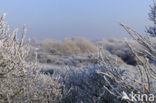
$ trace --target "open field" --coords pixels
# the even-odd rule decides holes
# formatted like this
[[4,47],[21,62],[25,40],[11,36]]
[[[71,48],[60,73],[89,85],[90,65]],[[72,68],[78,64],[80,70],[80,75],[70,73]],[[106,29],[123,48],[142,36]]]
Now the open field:
[[[119,23],[128,33],[132,38],[132,40],[126,40],[110,39],[98,41],[90,41],[84,38],[68,38],[61,42],[54,40],[50,40],[40,41],[35,39],[28,41],[24,39],[26,32],[26,27],[23,28],[22,38],[18,40],[17,36],[18,30],[16,29],[11,33],[8,27],[6,27],[4,20],[5,15],[3,15],[0,20],[0,102],[3,103],[117,103],[121,102],[125,103],[138,102],[138,103],[142,101],[149,102],[154,102],[156,94],[156,37],[143,37],[136,32],[136,31],[121,23]],[[124,98],[125,95],[129,95],[131,92],[138,94],[147,94],[148,96],[143,96],[135,97],[136,101],[132,101],[131,98]]]

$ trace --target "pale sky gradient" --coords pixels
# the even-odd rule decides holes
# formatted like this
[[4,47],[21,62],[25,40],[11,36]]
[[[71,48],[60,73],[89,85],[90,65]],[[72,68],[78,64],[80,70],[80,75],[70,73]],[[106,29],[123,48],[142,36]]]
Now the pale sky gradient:
[[127,33],[114,21],[119,20],[135,29],[140,33],[144,33],[145,27],[151,24],[148,19],[149,5],[152,4],[152,0],[2,0],[0,4],[0,13],[1,15],[4,11],[7,15],[6,20],[12,29],[17,27],[22,28],[23,24],[26,24],[28,29],[27,37],[31,38],[44,39],[48,38],[53,39],[61,40],[66,37],[85,37],[93,40],[98,39],[109,38],[113,37],[122,38],[127,37]]

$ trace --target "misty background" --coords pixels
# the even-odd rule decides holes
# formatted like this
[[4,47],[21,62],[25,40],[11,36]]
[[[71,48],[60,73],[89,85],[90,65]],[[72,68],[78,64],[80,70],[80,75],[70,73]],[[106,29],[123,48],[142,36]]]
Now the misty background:
[[145,31],[145,26],[153,25],[148,19],[149,5],[152,4],[152,0],[2,0],[0,8],[0,14],[5,13],[7,14],[6,19],[7,22],[10,26],[12,30],[18,27],[20,31],[25,23],[27,27],[27,38],[36,38],[41,40],[46,39],[54,39],[61,40],[67,37],[84,37],[93,40],[98,39],[113,38],[111,37],[120,38],[128,37],[127,33],[114,21],[119,20],[133,28],[137,31],[142,34],[146,34]]

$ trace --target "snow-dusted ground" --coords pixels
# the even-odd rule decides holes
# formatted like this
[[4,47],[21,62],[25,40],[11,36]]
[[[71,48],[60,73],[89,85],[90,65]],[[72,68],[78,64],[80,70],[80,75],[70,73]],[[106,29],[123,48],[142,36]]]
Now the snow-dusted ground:
[[[107,86],[110,90],[114,91],[115,88],[118,91],[122,94],[123,89],[124,90],[129,93],[130,91],[127,90],[122,88],[117,84],[110,80],[110,82],[114,87],[114,89],[110,88],[106,80],[103,79],[103,75],[100,75],[96,73],[99,72],[106,72],[113,67],[109,64],[111,64],[118,69],[117,70],[122,76],[123,81],[118,81],[122,84],[126,83],[127,85],[131,85],[135,87],[135,89],[142,90],[140,85],[134,83],[133,80],[140,82],[142,81],[140,77],[139,71],[138,67],[143,68],[136,60],[130,49],[127,45],[124,40],[113,39],[109,39],[107,40],[92,42],[87,42],[92,44],[85,44],[85,52],[80,52],[84,50],[80,47],[84,44],[82,44],[76,47],[72,47],[69,49],[70,45],[75,45],[75,41],[71,41],[66,44],[63,44],[64,42],[57,44],[57,42],[54,43],[56,44],[43,45],[43,43],[39,41],[33,41],[32,46],[31,53],[29,54],[33,54],[34,51],[38,52],[38,68],[42,68],[41,72],[52,77],[53,78],[59,78],[59,82],[63,85],[62,95],[63,93],[62,102],[65,103],[95,103],[93,102],[100,103],[113,103],[118,102],[121,100],[121,96],[117,97],[112,96],[103,86]],[[143,61],[145,61],[144,56],[145,58],[144,51],[145,48],[140,45],[134,41],[133,40],[129,40],[128,42],[133,48],[136,52],[139,57]],[[149,58],[149,62],[151,66],[155,69],[156,68],[155,63],[156,65],[156,61]],[[155,48],[156,39],[155,38],[151,38],[151,42],[154,48]],[[153,84],[151,85],[152,90],[156,89],[155,86],[155,80],[152,80]],[[65,45],[64,52],[58,47],[56,47],[61,45]],[[91,52],[86,52],[87,50],[87,45],[89,45],[89,50],[95,50]],[[79,53],[78,53],[73,50],[80,50]],[[105,62],[107,66],[104,66],[103,62]],[[48,46],[48,49],[44,47],[44,46]],[[108,61],[107,59],[109,59],[109,63]]]

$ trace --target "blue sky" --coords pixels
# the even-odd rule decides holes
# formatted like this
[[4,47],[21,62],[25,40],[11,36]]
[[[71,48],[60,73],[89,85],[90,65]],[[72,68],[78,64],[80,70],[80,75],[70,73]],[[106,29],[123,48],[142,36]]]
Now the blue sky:
[[0,13],[1,15],[4,11],[7,15],[5,20],[6,20],[12,29],[17,27],[21,29],[24,23],[28,28],[27,37],[31,38],[44,39],[48,38],[60,40],[67,37],[83,37],[88,38],[93,40],[97,39],[110,38],[112,37],[121,38],[127,37],[127,33],[114,21],[119,20],[135,29],[139,32],[143,34],[146,26],[151,24],[148,19],[149,5],[152,4],[152,0],[2,0],[0,4]]

